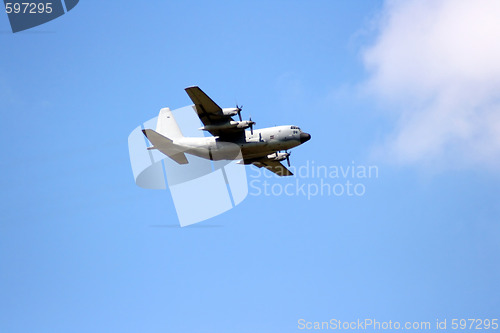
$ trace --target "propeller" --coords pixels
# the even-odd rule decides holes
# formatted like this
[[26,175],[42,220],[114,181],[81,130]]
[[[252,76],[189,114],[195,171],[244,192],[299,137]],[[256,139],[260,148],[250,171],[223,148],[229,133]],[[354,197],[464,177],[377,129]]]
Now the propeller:
[[238,105],[236,102],[236,106],[238,117],[239,115],[239,120],[242,121],[241,113],[243,105],[239,106]]
[[250,116],[249,120],[250,126],[249,126],[251,131],[251,135],[253,135],[253,125],[257,123],[253,122],[251,116]]
[[[290,162],[289,158],[290,154],[287,150],[285,150],[286,158],[288,166],[290,167]],[[276,151],[275,155],[277,159],[279,156],[279,151]]]

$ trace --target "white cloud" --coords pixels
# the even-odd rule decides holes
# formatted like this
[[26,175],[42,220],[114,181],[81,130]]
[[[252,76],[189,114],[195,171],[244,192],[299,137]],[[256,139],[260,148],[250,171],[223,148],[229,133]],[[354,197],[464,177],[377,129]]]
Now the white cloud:
[[401,163],[438,163],[448,165],[470,166],[479,164],[489,167],[500,166],[500,0],[409,0],[405,1],[389,1],[385,4],[378,28],[378,35],[374,44],[364,51],[364,62],[371,75],[367,84],[368,90],[394,111],[398,120],[394,133],[388,137],[381,150]]

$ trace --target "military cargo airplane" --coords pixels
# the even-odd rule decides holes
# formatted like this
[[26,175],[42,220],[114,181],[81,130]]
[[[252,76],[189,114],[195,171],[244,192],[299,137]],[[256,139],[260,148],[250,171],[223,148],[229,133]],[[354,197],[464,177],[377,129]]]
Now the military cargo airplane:
[[[181,165],[189,163],[184,153],[212,160],[232,160],[236,157],[241,159],[238,163],[251,164],[261,168],[263,167],[280,176],[290,176],[294,174],[280,162],[286,160],[290,168],[290,163],[288,150],[304,143],[310,139],[311,135],[302,131],[299,127],[291,125],[279,126],[253,130],[255,123],[251,119],[243,121],[241,117],[242,107],[237,105],[233,108],[221,108],[196,85],[185,89],[192,101],[197,114],[204,126],[200,130],[208,131],[213,137],[184,137],[170,109],[164,107],[159,113],[156,130],[144,128],[143,133],[153,145],[148,150],[156,149]],[[238,115],[239,121],[235,121],[232,117]]]

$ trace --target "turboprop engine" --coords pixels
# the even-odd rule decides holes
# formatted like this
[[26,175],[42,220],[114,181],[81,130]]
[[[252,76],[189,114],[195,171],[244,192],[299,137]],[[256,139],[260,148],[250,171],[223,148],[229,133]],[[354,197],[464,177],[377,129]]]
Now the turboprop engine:
[[285,160],[286,158],[288,166],[290,166],[290,162],[289,158],[290,154],[286,150],[285,153],[278,152],[271,154],[267,155],[267,158],[271,160],[280,161]]
[[241,113],[242,109],[243,106],[238,106],[238,104],[237,103],[235,108],[223,108],[222,111],[223,115],[230,116],[238,115],[240,121],[242,121]]
[[257,123],[253,122],[251,119],[247,121],[230,121],[225,123],[219,124],[207,125],[203,127],[199,128],[199,130],[211,131],[214,130],[221,130],[226,129],[237,128],[241,129],[250,128],[252,131],[252,135],[253,133],[253,126]]
[[287,157],[291,154],[289,153],[277,153],[279,152],[268,155],[267,157],[272,160],[281,161],[287,159]]

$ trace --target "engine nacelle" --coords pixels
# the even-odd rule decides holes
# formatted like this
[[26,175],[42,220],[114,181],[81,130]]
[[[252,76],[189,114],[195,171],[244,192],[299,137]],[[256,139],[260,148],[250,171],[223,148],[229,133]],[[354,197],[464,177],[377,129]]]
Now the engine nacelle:
[[251,121],[237,121],[235,122],[239,124],[236,125],[237,128],[244,129],[249,127],[255,124],[255,122],[254,122],[250,120]]
[[237,108],[224,108],[223,107],[222,112],[225,116],[234,116],[238,114],[239,109]]
[[281,161],[286,159],[290,154],[291,153],[275,153],[267,156],[268,159],[277,161]]

